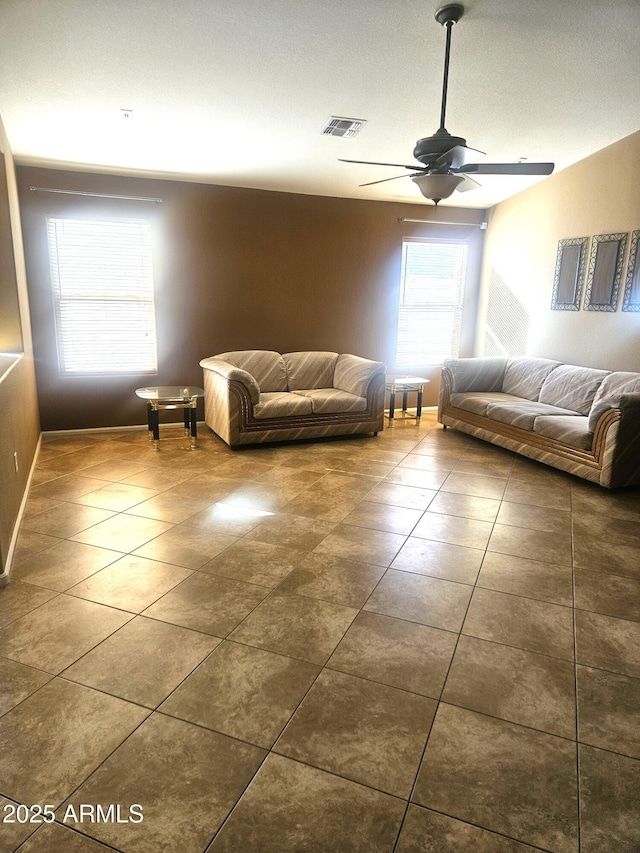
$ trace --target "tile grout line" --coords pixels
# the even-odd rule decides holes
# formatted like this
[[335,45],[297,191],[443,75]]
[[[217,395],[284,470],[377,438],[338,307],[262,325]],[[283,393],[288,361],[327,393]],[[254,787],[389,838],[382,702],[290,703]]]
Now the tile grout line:
[[[457,637],[442,685],[434,713],[420,758],[418,762],[417,768],[411,788],[407,800],[407,804],[403,818],[401,822],[393,849],[395,851],[401,835],[415,791],[420,773],[426,754],[432,730],[442,701],[442,697],[462,634],[462,632],[471,603],[476,586],[487,551],[488,545],[491,537],[491,533],[487,540],[487,545],[484,550],[484,556],[481,563],[473,585],[473,589],[466,606],[464,615],[460,623],[460,629],[457,633]],[[440,494],[442,486],[436,492],[434,499]],[[492,527],[492,533],[496,522],[494,519]],[[457,820],[463,820],[460,818],[454,818]],[[498,513],[495,514],[497,519]],[[502,497],[500,503],[502,505]]]

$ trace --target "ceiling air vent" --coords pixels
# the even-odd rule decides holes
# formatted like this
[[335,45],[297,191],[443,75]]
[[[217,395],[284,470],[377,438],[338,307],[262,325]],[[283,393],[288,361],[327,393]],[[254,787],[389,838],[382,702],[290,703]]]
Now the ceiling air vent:
[[325,124],[321,131],[322,135],[331,135],[341,137],[353,137],[358,133],[366,121],[364,120],[332,116]]

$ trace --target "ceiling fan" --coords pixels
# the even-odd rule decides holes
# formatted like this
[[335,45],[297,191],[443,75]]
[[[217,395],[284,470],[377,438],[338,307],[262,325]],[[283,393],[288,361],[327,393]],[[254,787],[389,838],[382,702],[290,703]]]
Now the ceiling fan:
[[424,196],[438,204],[442,199],[447,198],[456,190],[460,192],[472,190],[481,185],[468,174],[517,175],[549,175],[554,169],[554,163],[532,163],[526,162],[481,164],[468,162],[475,155],[485,153],[467,146],[465,138],[451,135],[445,128],[445,121],[452,28],[464,14],[463,4],[446,4],[435,12],[435,19],[446,28],[446,40],[440,121],[440,127],[433,135],[418,140],[412,154],[421,165],[412,165],[341,159],[342,162],[396,167],[411,170],[411,175],[404,174],[359,185],[368,186],[408,176],[416,183]]

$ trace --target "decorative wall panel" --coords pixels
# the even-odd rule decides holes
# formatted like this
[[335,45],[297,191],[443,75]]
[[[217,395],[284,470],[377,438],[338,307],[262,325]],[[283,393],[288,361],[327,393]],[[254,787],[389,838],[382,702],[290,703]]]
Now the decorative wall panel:
[[638,258],[638,245],[640,237],[640,230],[634,230],[632,235],[622,307],[622,311],[631,312],[640,312],[640,258]]
[[582,237],[559,240],[551,308],[555,310],[579,311],[582,294],[586,264],[588,237]]
[[616,311],[622,274],[623,262],[626,245],[627,233],[594,235],[591,249],[584,305],[584,310],[614,312]]

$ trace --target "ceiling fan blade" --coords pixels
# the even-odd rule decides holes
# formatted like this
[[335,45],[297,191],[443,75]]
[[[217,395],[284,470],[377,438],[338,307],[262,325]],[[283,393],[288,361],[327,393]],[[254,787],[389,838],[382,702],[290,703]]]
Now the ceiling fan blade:
[[387,163],[367,161],[351,160],[344,159],[338,158],[340,162],[370,165],[386,166],[390,166],[407,169],[414,171],[419,171],[422,167],[418,164],[411,165],[392,163]]
[[389,178],[377,180],[376,181],[364,183],[359,185],[360,187],[369,186],[389,181],[395,180],[399,178],[411,177],[405,173],[403,174],[394,176]]
[[445,166],[449,168],[459,168],[469,161],[473,155],[477,154],[484,155],[485,152],[466,146],[456,145],[436,159],[435,164],[438,167]]
[[472,178],[465,174],[460,176],[463,177],[463,181],[456,188],[458,192],[464,192],[477,189],[482,185]]
[[520,163],[468,164],[453,169],[451,170],[457,173],[490,174],[497,175],[548,175],[552,173],[554,168],[554,163],[534,163],[522,162]]

